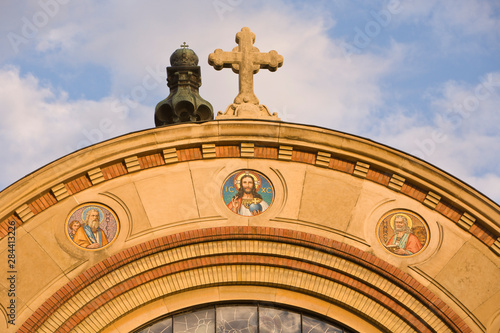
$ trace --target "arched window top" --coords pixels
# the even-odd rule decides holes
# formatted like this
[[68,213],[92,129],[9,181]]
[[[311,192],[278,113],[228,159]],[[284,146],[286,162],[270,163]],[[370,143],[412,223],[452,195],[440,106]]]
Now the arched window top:
[[354,333],[355,331],[346,328],[339,324],[329,322],[302,312],[268,304],[223,304],[190,311],[159,319],[140,328],[136,333]]

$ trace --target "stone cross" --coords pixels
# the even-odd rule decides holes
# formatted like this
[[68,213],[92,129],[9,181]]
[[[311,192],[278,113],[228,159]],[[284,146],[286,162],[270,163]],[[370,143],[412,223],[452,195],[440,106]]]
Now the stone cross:
[[233,72],[239,74],[239,93],[235,99],[234,104],[250,103],[249,104],[259,105],[259,99],[254,95],[253,84],[253,74],[256,74],[260,68],[268,69],[275,72],[283,63],[283,57],[273,50],[267,53],[261,53],[258,48],[253,46],[255,39],[255,34],[251,32],[248,27],[244,27],[236,35],[236,42],[238,46],[233,48],[232,52],[226,52],[221,49],[217,49],[209,55],[209,64],[213,66],[217,71],[223,68],[232,68]]

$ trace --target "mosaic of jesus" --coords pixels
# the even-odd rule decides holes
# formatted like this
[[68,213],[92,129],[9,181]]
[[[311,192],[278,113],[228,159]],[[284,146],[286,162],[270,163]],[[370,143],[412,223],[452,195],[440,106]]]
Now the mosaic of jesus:
[[235,172],[228,177],[224,184],[222,193],[224,201],[227,206],[233,213],[244,216],[256,216],[266,211],[272,203],[273,199],[273,188],[269,180],[262,174],[256,171],[250,170],[241,170]]

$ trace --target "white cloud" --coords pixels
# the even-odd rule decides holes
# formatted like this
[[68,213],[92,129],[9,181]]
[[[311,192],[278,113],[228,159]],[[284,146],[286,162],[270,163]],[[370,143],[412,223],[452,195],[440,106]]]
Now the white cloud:
[[474,185],[476,189],[477,189],[491,199],[498,203],[500,200],[500,175],[493,173],[488,173],[477,177],[468,177],[467,182]]
[[[228,51],[235,47],[234,36],[244,26],[249,26],[256,35],[256,45],[262,53],[274,49],[284,56],[284,66],[274,73],[262,70],[255,77],[255,92],[260,101],[287,121],[312,124],[361,135],[412,153],[424,150],[417,142],[432,138],[432,132],[444,132],[446,139],[422,154],[425,159],[470,183],[500,202],[500,197],[492,186],[500,173],[491,166],[498,165],[499,148],[486,148],[499,144],[498,116],[494,105],[498,105],[498,90],[457,127],[444,118],[445,112],[474,92],[478,84],[450,81],[440,84],[437,89],[429,88],[428,99],[411,107],[393,98],[404,93],[393,83],[391,92],[383,85],[396,76],[402,81],[405,73],[417,73],[422,69],[410,66],[415,63],[407,59],[432,57],[430,50],[437,45],[447,52],[461,50],[466,44],[461,38],[498,41],[499,21],[493,12],[495,5],[486,1],[472,0],[457,3],[450,1],[401,1],[401,10],[369,46],[347,58],[342,44],[349,41],[331,38],[341,15],[347,15],[351,5],[347,2],[334,7],[342,12],[332,12],[325,2],[255,1],[189,1],[182,2],[146,2],[110,1],[104,3],[93,1],[68,3],[30,42],[33,47],[21,49],[22,56],[38,56],[59,76],[72,74],[58,72],[59,63],[70,69],[92,63],[107,70],[110,76],[110,94],[98,101],[70,99],[65,92],[41,83],[35,75],[20,75],[16,68],[5,68],[0,71],[0,84],[8,89],[0,92],[0,111],[5,121],[1,128],[0,141],[6,142],[8,161],[2,165],[4,186],[40,166],[82,146],[132,131],[153,127],[154,105],[168,95],[165,77],[170,55],[185,40],[199,55],[203,80],[200,95],[212,103],[215,112],[225,110],[237,94],[237,76],[230,70],[216,71],[207,64],[208,54],[219,48]],[[377,43],[386,33],[391,35],[403,22],[412,22],[419,32],[430,28],[435,40],[425,44],[420,38],[411,39],[404,43],[393,41],[384,50]],[[100,129],[100,121],[113,118],[114,129],[106,132]],[[372,20],[369,7],[385,8],[367,3],[367,20]],[[424,119],[430,109],[437,115],[435,119]],[[120,119],[118,109],[128,109],[128,114]],[[31,6],[28,14],[40,9],[36,6]],[[223,2],[227,7],[214,6]]]
[[[224,110],[233,100],[237,93],[237,76],[229,70],[217,71],[207,65],[208,54],[216,48],[230,50],[235,46],[234,35],[244,26],[250,26],[257,36],[255,45],[264,53],[274,48],[285,57],[284,66],[274,73],[263,70],[255,77],[257,96],[263,104],[280,113],[285,110],[293,121],[315,124],[345,130],[356,130],[371,111],[383,102],[377,81],[392,71],[394,63],[401,57],[402,48],[396,44],[382,56],[356,55],[348,62],[340,46],[341,41],[332,41],[328,36],[328,30],[334,23],[331,16],[317,8],[314,15],[303,15],[284,3],[267,4],[257,9],[244,3],[224,13],[222,21],[212,2],[199,3],[197,9],[185,11],[185,4],[175,3],[168,6],[170,16],[167,20],[163,13],[166,8],[164,4],[155,2],[147,6],[133,2],[110,2],[95,8],[78,4],[67,7],[56,24],[41,31],[36,41],[36,49],[40,52],[49,52],[53,62],[65,62],[75,65],[79,63],[94,63],[111,70],[112,94],[100,101],[77,100],[71,102],[64,93],[42,85],[32,74],[21,78],[17,69],[4,70],[1,77],[10,90],[0,101],[10,111],[9,128],[5,127],[3,141],[9,142],[8,154],[12,160],[23,159],[21,168],[12,163],[3,166],[11,176],[18,176],[85,145],[130,131],[153,127],[154,104],[168,95],[168,88],[164,84],[165,74],[158,78],[168,64],[169,55],[186,40],[200,57],[204,85],[200,94],[214,105],[215,111]],[[131,111],[126,119],[118,119],[110,110],[117,110],[117,97]],[[99,122],[107,116],[113,120],[114,130],[107,133],[99,129]],[[144,77],[155,74],[153,89],[143,89]],[[151,105],[143,105],[155,98]],[[134,19],[130,20],[130,13],[134,13]],[[131,118],[138,120],[130,123]]]
[[[109,98],[98,101],[90,101],[84,100],[69,102],[64,91],[55,91],[52,87],[41,85],[38,79],[32,75],[20,76],[19,68],[7,67],[0,70],[0,84],[3,88],[0,92],[0,110],[2,110],[2,122],[0,126],[0,140],[2,147],[3,158],[0,164],[1,186],[7,186],[11,182],[66,154],[76,150],[132,130],[132,126],[119,111],[119,100]],[[143,106],[139,106],[139,112]]]
[[[45,35],[38,45],[40,49],[63,45],[72,46],[67,48],[62,47],[57,59],[72,62],[94,62],[110,69],[112,77],[112,93],[119,96],[124,93],[129,95],[134,86],[140,84],[148,68],[163,68],[169,65],[168,57],[184,40],[199,54],[204,84],[201,88],[201,95],[212,103],[216,110],[225,110],[237,94],[237,77],[229,70],[217,72],[207,65],[208,54],[216,48],[230,50],[235,46],[234,35],[244,26],[250,26],[257,36],[255,45],[263,52],[275,49],[285,57],[284,67],[276,73],[269,73],[263,69],[255,78],[257,95],[262,103],[275,110],[285,110],[298,122],[315,123],[347,130],[356,130],[354,123],[360,122],[382,102],[378,81],[393,70],[395,63],[401,59],[404,50],[403,46],[394,43],[391,49],[378,56],[368,54],[352,56],[348,62],[340,45],[342,41],[332,41],[328,36],[328,30],[336,23],[328,12],[323,12],[320,6],[308,10],[308,16],[283,2],[274,2],[254,7],[242,2],[221,13],[214,6],[214,2],[199,3],[195,10],[184,11],[185,4],[177,3],[168,5],[171,15],[167,21],[164,15],[154,15],[150,13],[162,13],[166,8],[163,3],[152,3],[149,7],[138,3],[114,4],[109,3],[94,10],[84,8],[81,13],[79,5],[71,10],[73,16],[66,26],[61,26]],[[169,93],[166,85],[160,85],[153,91],[148,91],[149,96],[158,96],[158,101]],[[134,12],[134,20],[129,19],[129,12]],[[299,96],[292,104],[291,97]],[[92,15],[92,22],[88,22],[88,15]],[[75,28],[75,21],[80,28]]]
[[422,31],[427,27],[431,29],[431,35],[434,40],[435,49],[437,48],[443,52],[447,53],[464,52],[478,52],[490,47],[484,43],[498,43],[500,39],[500,22],[495,16],[495,11],[499,11],[499,5],[493,2],[485,0],[473,0],[457,1],[449,0],[405,1],[403,0],[401,14],[396,18],[400,23],[404,22],[407,23],[411,22],[419,26]]
[[499,167],[500,145],[500,115],[497,110],[500,103],[500,73],[490,73],[473,85],[462,82],[448,81],[429,93],[429,108],[434,112],[435,117],[430,124],[415,124],[415,117],[409,117],[406,111],[402,110],[384,124],[384,133],[379,136],[378,140],[408,152],[429,162],[441,168],[483,192],[498,202],[500,197],[497,185],[500,180]]
[[74,49],[78,47],[76,38],[75,37],[78,33],[79,29],[76,25],[72,24],[59,28],[51,29],[40,37],[36,46],[36,50],[41,52],[56,51],[59,49],[62,50],[69,50]]

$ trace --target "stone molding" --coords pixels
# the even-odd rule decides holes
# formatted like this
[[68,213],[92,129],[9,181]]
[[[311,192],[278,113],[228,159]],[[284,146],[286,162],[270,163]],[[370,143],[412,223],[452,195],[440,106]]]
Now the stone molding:
[[[148,241],[118,253],[93,266],[73,279],[46,301],[24,323],[17,332],[100,331],[121,317],[150,302],[166,296],[194,289],[201,289],[217,285],[228,285],[240,287],[242,293],[248,292],[250,286],[263,286],[274,289],[294,290],[340,306],[354,312],[363,319],[373,322],[385,331],[398,332],[438,332],[442,331],[461,332],[472,332],[465,322],[444,302],[424,286],[403,271],[376,257],[352,246],[319,236],[297,231],[264,227],[220,227],[183,232]],[[245,270],[242,265],[251,267]]]
[[[328,168],[379,183],[386,188],[396,190],[419,201],[431,209],[435,209],[462,228],[465,221],[474,221],[475,228],[469,227],[469,232],[479,239],[498,255],[498,251],[490,246],[500,237],[500,207],[477,191],[427,163],[393,149],[363,138],[311,126],[261,121],[239,120],[235,121],[214,121],[201,124],[186,124],[157,128],[130,134],[95,145],[66,156],[22,179],[0,193],[0,239],[6,236],[8,221],[14,215],[24,223],[50,205],[41,205],[41,209],[33,211],[30,205],[47,192],[54,192],[56,200],[60,201],[92,186],[97,179],[99,184],[132,172],[139,172],[150,167],[140,165],[138,155],[163,154],[164,164],[170,164],[207,158],[226,158],[231,157],[252,158],[243,147],[253,144],[255,152],[262,147],[278,150],[277,157],[259,156],[255,153],[253,158],[269,158],[298,163],[306,163],[324,168],[327,162],[325,158],[330,154]],[[389,174],[387,184],[365,176],[369,171]],[[224,150],[216,149],[221,146],[234,145],[238,154],[224,155]],[[320,160],[294,157],[301,155],[320,156]],[[94,179],[95,171],[100,169],[104,176]],[[347,162],[354,165],[353,169],[338,166]],[[444,200],[451,204],[442,209],[438,209]],[[154,164],[157,168],[165,166]],[[474,233],[470,230],[481,230]]]

